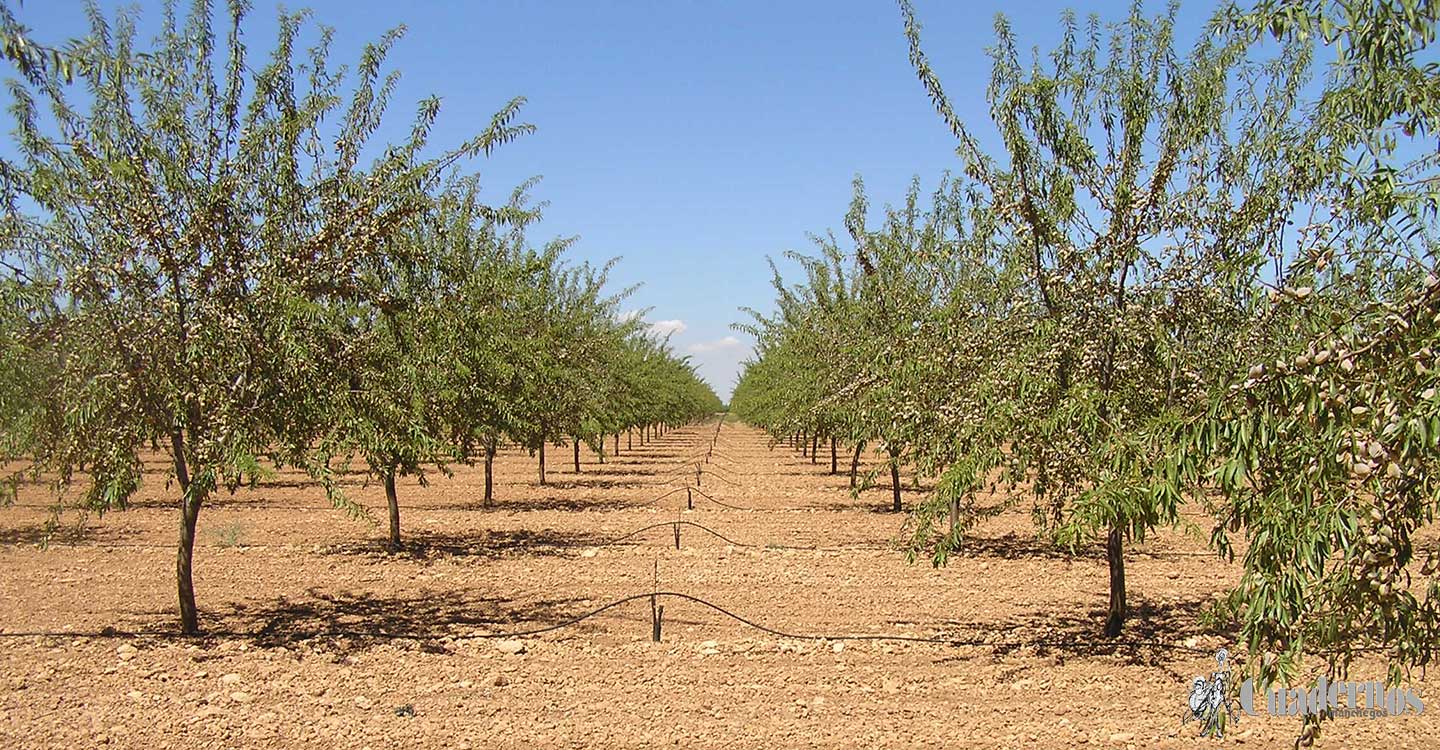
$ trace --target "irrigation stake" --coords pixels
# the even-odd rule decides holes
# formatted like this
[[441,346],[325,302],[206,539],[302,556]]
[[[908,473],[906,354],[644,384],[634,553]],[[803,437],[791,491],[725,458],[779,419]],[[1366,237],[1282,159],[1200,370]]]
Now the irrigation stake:
[[686,487],[687,497],[687,510],[693,510],[693,495],[692,488]]
[[652,588],[652,593],[650,599],[652,614],[652,642],[659,642],[661,635],[661,619],[663,615],[663,607],[657,605],[658,583],[658,555],[654,563],[654,574]]
[[674,538],[675,550],[681,550],[681,538],[680,523],[678,522],[673,523]]

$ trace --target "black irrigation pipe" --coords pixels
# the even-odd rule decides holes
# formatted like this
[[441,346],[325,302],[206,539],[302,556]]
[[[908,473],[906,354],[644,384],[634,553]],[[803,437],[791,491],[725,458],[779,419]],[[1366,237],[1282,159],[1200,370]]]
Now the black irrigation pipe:
[[728,456],[717,453],[714,446],[710,446],[699,452],[691,454],[683,459],[692,462],[698,461],[712,457],[723,457],[728,459]]
[[674,467],[667,474],[661,475],[659,480],[654,483],[661,484],[693,471],[693,469],[697,464],[690,460],[686,460],[685,462]]
[[[735,474],[738,470],[739,462],[727,456],[723,456],[719,454],[714,454],[708,464],[708,465],[721,468]],[[712,459],[724,459],[729,465],[724,464]]]
[[722,507],[733,510],[746,511],[754,510],[752,508],[738,506],[721,501],[702,490],[697,487],[687,489]]
[[710,475],[733,486],[739,486],[739,483],[719,474],[715,473],[706,467],[701,473]]
[[[663,480],[651,483],[651,486],[660,486],[670,484],[679,479],[685,478],[688,482],[688,472],[677,471]],[[701,473],[708,474],[713,477],[734,486],[740,486],[740,483],[734,481],[722,475],[716,474],[704,469]]]
[[[680,459],[680,463],[676,464],[670,473],[664,476],[672,476],[689,470],[693,467],[704,466],[703,461],[707,458],[706,454],[697,454]],[[711,465],[734,473],[734,469],[727,467],[721,467],[716,464]],[[733,460],[725,456],[726,460]],[[724,457],[722,456],[713,456],[716,457]]]
[[[363,637],[398,640],[436,640],[447,637],[456,641],[508,639],[541,635],[572,627],[617,607],[636,601],[670,598],[696,603],[751,628],[776,637],[808,641],[903,642],[952,647],[987,647],[999,649],[1015,649],[1027,647],[1058,647],[1073,649],[1077,647],[1162,648],[1213,656],[1212,650],[1153,640],[1113,641],[1082,641],[1071,638],[1016,641],[997,641],[974,637],[967,638],[874,633],[858,634],[796,633],[765,625],[722,606],[687,593],[667,591],[655,591],[625,596],[580,614],[549,625],[496,632],[461,635],[420,635],[358,629],[329,629],[303,634],[304,638],[331,637]],[[183,639],[194,638],[173,632],[151,631],[131,632],[103,631],[99,633],[63,632],[4,632],[0,637],[14,638],[33,637],[123,637],[146,636]],[[227,631],[206,631],[201,637],[256,637],[255,633]]]
[[666,498],[688,489],[694,490],[687,486],[673,488],[650,500],[639,504],[637,507],[646,507],[651,506]]
[[595,546],[600,547],[612,546],[650,530],[663,527],[674,527],[676,532],[677,544],[679,527],[683,525],[691,526],[702,530],[732,545],[739,547],[753,547],[757,545],[735,541],[714,530],[694,522],[682,520],[676,520],[652,524],[635,530]]
[[863,550],[882,550],[889,549],[888,545],[862,545],[843,547],[827,547],[775,544],[771,543],[759,544],[736,541],[702,524],[687,520],[676,520],[651,524],[594,546],[601,548],[614,545],[651,530],[664,527],[675,527],[678,546],[679,526],[691,526],[706,532],[736,547],[779,550],[835,552]]
[[717,445],[706,446],[704,450],[696,453],[690,456],[690,460],[696,460],[708,457],[713,457],[724,458],[728,460],[734,460],[723,451],[728,450],[728,446],[723,449]]
[[[722,465],[717,462],[706,461],[704,465],[713,468],[728,472],[732,476],[737,473],[737,469]],[[694,459],[692,459],[696,465],[700,465],[700,461],[698,457]]]
[[[694,458],[687,458],[678,463],[672,465],[670,471],[660,476],[660,480],[667,480],[692,471],[699,464]],[[656,483],[664,483],[662,481]]]
[[692,486],[686,486],[676,487],[658,496],[635,507],[646,507],[651,506],[666,498],[684,491],[691,492],[699,495],[707,499],[716,504],[729,509],[743,511],[749,511],[754,509],[729,504],[715,498],[697,487]]
[[797,640],[824,641],[889,641],[922,643],[954,647],[981,646],[1004,648],[1019,648],[1029,646],[1054,646],[1101,645],[1139,647],[1150,646],[1180,650],[1211,656],[1214,652],[1205,649],[1160,641],[1146,640],[1121,642],[1117,641],[1085,642],[1074,639],[1040,639],[1016,642],[998,642],[977,638],[962,638],[931,636],[914,636],[899,634],[813,634],[791,633],[756,622],[721,606],[689,594],[668,591],[633,596],[618,600],[607,607],[646,597],[670,597],[700,604],[752,628],[779,637]]
[[[936,636],[915,636],[900,634],[838,634],[792,633],[762,624],[702,598],[681,592],[654,591],[629,595],[551,625],[498,632],[461,635],[421,635],[354,629],[333,629],[316,631],[300,636],[306,638],[331,637],[363,637],[398,640],[436,640],[447,637],[453,640],[482,640],[526,637],[544,634],[571,627],[622,605],[646,599],[672,598],[699,604],[751,628],[782,638],[811,641],[833,641],[906,642],[952,647],[987,647],[995,649],[1044,648],[1053,647],[1072,651],[1081,648],[1157,648],[1213,656],[1210,649],[1151,639],[1129,640],[1083,640],[1072,638],[1048,638],[1012,641]],[[0,638],[115,638],[152,637],[165,640],[193,640],[206,637],[256,637],[257,633],[222,630],[202,632],[198,637],[170,631],[121,631],[108,628],[97,632],[0,632]],[[1351,648],[1350,652],[1380,652],[1387,649],[1378,645]],[[1322,651],[1311,654],[1318,656],[1341,652]]]

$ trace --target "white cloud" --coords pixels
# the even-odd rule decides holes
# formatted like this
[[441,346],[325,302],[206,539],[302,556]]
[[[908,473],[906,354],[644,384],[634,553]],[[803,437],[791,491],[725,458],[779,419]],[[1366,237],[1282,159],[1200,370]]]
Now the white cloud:
[[661,336],[665,336],[671,334],[680,334],[688,330],[686,325],[682,320],[676,319],[671,320],[664,320],[655,322],[649,325],[651,332]]
[[691,353],[703,353],[729,349],[740,346],[742,341],[733,336],[726,336],[720,339],[692,344],[687,347],[687,351]]

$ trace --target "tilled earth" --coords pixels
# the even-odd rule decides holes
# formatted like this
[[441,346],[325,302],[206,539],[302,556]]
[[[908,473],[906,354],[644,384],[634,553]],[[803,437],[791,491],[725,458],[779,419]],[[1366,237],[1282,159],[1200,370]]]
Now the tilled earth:
[[[137,503],[37,545],[52,500],[41,486],[22,487],[17,504],[0,510],[0,747],[274,748],[722,746],[731,747],[1105,747],[1288,746],[1299,725],[1296,719],[1246,715],[1214,744],[1181,720],[1191,679],[1216,668],[1208,653],[1233,643],[1199,625],[1196,617],[1239,573],[1185,532],[1162,532],[1127,556],[1132,618],[1121,646],[1099,639],[1108,573],[1098,550],[1071,558],[1036,542],[1026,510],[1004,513],[981,525],[964,554],[942,569],[907,561],[896,545],[905,518],[890,512],[887,479],[854,499],[844,475],[830,476],[828,453],[817,464],[746,426],[713,423],[680,429],[600,463],[587,449],[575,474],[569,449],[551,449],[549,487],[537,485],[533,457],[512,449],[497,460],[496,503],[484,508],[482,472],[469,467],[400,486],[406,551],[385,555],[383,525],[348,518],[301,476],[288,474],[211,502],[202,513],[195,581],[206,637],[178,638],[174,599],[175,494],[158,459]],[[1440,681],[1415,674],[1409,683],[1431,706],[1426,714],[1328,723],[1324,747],[1440,747]],[[383,519],[383,490],[355,473],[346,492]],[[662,641],[652,643],[651,592],[697,597],[663,596]],[[935,637],[966,645],[841,637],[865,634]],[[1382,678],[1383,664],[1353,666],[1352,680]],[[564,623],[618,600],[640,595],[569,626]],[[494,636],[551,627],[557,629],[522,637]]]

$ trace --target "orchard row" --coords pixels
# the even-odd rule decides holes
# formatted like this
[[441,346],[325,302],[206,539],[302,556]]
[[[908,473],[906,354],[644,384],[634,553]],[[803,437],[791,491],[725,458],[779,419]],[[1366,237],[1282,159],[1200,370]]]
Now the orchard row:
[[139,490],[146,451],[164,453],[181,497],[176,583],[183,630],[198,630],[191,567],[198,514],[209,497],[260,480],[276,466],[301,467],[340,507],[366,512],[342,493],[334,476],[353,459],[385,485],[392,549],[401,543],[396,478],[481,459],[488,470],[501,440],[539,452],[542,484],[546,445],[587,442],[597,451],[622,432],[684,423],[722,408],[713,391],[621,304],[632,290],[607,291],[607,270],[565,261],[566,240],[535,245],[526,234],[540,215],[521,186],[504,205],[486,205],[469,164],[532,129],[517,120],[522,101],[511,101],[471,140],[445,151],[427,139],[439,112],[437,98],[420,103],[405,141],[383,144],[376,139],[394,82],[383,61],[398,32],[367,47],[350,73],[330,61],[330,30],[310,27],[304,14],[285,16],[268,59],[250,57],[239,4],[223,29],[212,28],[210,4],[201,2],[182,20],[169,15],[153,44],[142,49],[130,14],[108,21],[96,11],[88,37],[57,48],[41,46],[0,7],[0,43],[23,78],[11,87],[15,157],[0,161],[4,278],[0,282],[0,448],[13,479],[52,480],[62,497],[90,512],[122,507]]
[[914,188],[877,220],[858,179],[842,237],[820,236],[814,255],[793,255],[803,270],[798,282],[775,272],[776,308],[745,326],[759,343],[731,401],[736,413],[781,440],[879,447],[888,457],[898,511],[900,466],[935,481],[935,490],[914,506],[909,551],[941,564],[960,551],[970,524],[1008,506],[1029,505],[1040,531],[1064,547],[1104,544],[1111,572],[1105,634],[1120,635],[1126,615],[1125,546],[1162,527],[1185,526],[1198,514],[1209,521],[1211,546],[1223,557],[1243,548],[1243,575],[1211,615],[1220,627],[1237,627],[1261,679],[1291,684],[1306,654],[1319,654],[1332,675],[1363,649],[1385,653],[1394,678],[1429,661],[1440,643],[1440,578],[1436,577],[1434,518],[1440,507],[1440,398],[1440,285],[1435,267],[1440,69],[1423,54],[1437,31],[1430,3],[1264,3],[1250,11],[1224,7],[1204,29],[1179,28],[1174,13],[1148,18],[1138,6],[1113,25],[1065,16],[1058,48],[1035,58],[1000,18],[989,86],[960,96],[987,96],[995,130],[983,133],[959,120],[922,46],[915,14],[902,2],[913,68],[958,145],[960,171],[927,197]]

